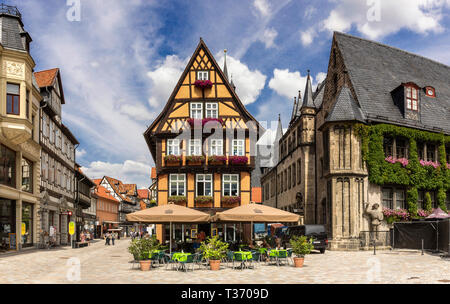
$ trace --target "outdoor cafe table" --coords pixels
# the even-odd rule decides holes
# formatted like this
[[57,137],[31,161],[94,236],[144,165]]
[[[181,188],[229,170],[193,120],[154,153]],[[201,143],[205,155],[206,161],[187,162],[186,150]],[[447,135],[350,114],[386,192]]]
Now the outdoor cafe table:
[[269,252],[269,257],[273,257],[276,259],[277,263],[278,266],[278,257],[280,256],[280,252],[286,252],[286,256],[287,254],[287,250],[283,249],[271,249]]
[[[187,261],[187,257],[192,254],[191,253],[175,252],[177,253],[173,253],[172,258],[173,260],[178,262],[183,262]],[[181,267],[184,268],[185,265],[182,263],[181,263]]]
[[233,253],[236,257],[236,254],[240,254],[241,256],[241,268],[247,267],[246,266],[246,261],[251,260],[253,257],[251,252],[243,251],[237,251]]

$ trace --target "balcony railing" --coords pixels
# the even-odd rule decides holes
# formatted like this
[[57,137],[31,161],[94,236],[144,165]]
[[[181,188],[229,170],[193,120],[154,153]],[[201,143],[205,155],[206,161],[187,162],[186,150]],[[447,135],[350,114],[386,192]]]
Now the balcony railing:
[[21,19],[22,17],[21,13],[19,11],[16,6],[11,6],[1,3],[0,6],[0,14],[6,14],[18,17]]

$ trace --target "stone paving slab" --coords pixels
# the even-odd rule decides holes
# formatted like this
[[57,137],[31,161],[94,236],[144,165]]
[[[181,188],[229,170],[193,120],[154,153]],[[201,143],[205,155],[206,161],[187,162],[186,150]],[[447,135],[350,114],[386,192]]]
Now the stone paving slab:
[[116,246],[105,246],[103,242],[97,242],[88,247],[75,249],[69,248],[42,250],[30,253],[8,256],[0,256],[0,283],[4,284],[27,283],[37,284],[42,283],[80,283],[97,284],[101,283],[110,284],[181,284],[185,283],[196,284],[269,284],[304,284],[353,283],[362,284],[371,283],[376,284],[383,283],[392,284],[405,283],[409,284],[426,283],[450,283],[450,260],[446,260],[436,255],[426,254],[422,256],[420,251],[406,250],[378,251],[375,257],[371,251],[350,252],[334,251],[328,251],[324,254],[313,254],[306,256],[304,268],[297,268],[290,266],[279,266],[261,264],[257,269],[234,270],[224,264],[218,272],[198,268],[194,271],[182,272],[167,270],[163,267],[154,268],[148,272],[139,271],[137,264],[132,270],[131,256],[127,251],[130,239],[116,240]]

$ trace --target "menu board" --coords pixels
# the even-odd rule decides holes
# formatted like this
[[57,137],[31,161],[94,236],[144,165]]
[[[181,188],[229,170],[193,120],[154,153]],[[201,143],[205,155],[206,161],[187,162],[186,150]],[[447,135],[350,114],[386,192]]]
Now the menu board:
[[9,243],[10,249],[16,250],[17,248],[16,238],[16,234],[14,233],[9,233]]

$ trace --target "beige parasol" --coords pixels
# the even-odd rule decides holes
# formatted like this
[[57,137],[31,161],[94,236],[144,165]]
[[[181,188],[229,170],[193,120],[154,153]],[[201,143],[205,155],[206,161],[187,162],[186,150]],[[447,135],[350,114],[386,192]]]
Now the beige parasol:
[[250,204],[244,205],[222,212],[218,212],[212,219],[213,221],[230,222],[250,222],[263,223],[286,222],[298,222],[300,218],[299,215],[264,205],[256,204],[252,203]]
[[210,218],[209,214],[189,208],[171,203],[163,205],[146,209],[126,215],[126,219],[130,222],[149,223],[153,223],[164,224],[168,223],[170,226],[170,254],[172,251],[172,223],[200,223],[209,222]]

